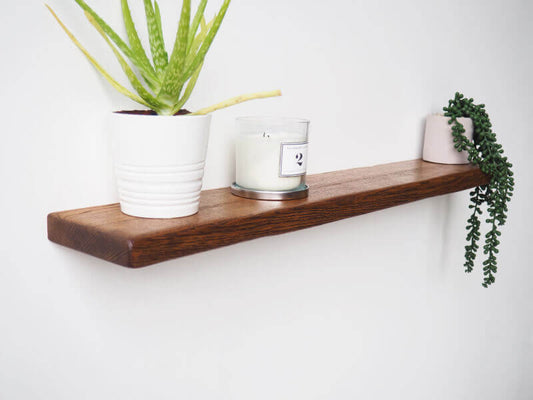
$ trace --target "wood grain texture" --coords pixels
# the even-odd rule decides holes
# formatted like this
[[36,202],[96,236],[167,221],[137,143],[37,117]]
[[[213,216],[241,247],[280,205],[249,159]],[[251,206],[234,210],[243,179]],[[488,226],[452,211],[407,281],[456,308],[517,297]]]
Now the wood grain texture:
[[245,199],[232,195],[228,188],[202,191],[199,213],[190,217],[166,220],[162,219],[146,219],[131,217],[121,213],[118,204],[107,205],[48,214],[48,236],[51,241],[127,267],[136,268],[179,257],[256,238],[298,230],[427,198],[463,190],[488,183],[489,179],[477,168],[470,165],[444,165],[414,160],[361,168],[332,172],[308,176],[307,181],[311,189],[308,199],[285,201],[261,201]]

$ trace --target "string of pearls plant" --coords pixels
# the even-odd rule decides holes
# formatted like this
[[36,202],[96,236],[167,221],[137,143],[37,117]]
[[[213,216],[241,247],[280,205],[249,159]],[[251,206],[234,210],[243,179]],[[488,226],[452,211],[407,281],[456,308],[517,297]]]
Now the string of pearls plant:
[[[465,271],[469,273],[473,270],[476,257],[479,247],[482,206],[486,206],[488,217],[484,220],[488,226],[483,249],[486,258],[483,262],[483,271],[484,277],[483,286],[487,287],[496,281],[494,275],[497,271],[497,260],[500,233],[499,227],[505,224],[507,219],[508,205],[513,193],[515,183],[511,169],[512,165],[504,154],[502,147],[496,140],[496,135],[492,130],[492,126],[484,104],[476,105],[473,99],[466,98],[460,93],[456,93],[455,97],[449,101],[448,107],[444,107],[444,115],[450,118],[455,147],[459,152],[466,151],[470,162],[478,167],[490,177],[490,184],[476,187],[470,194],[472,214],[467,221],[467,244],[465,248]],[[472,119],[474,128],[474,139],[473,143],[464,136],[464,126],[457,120],[461,117],[468,117]]]
[[[172,52],[167,53],[163,36],[160,10],[157,1],[144,0],[144,4],[152,61],[148,58],[135,27],[127,0],[121,0],[122,12],[128,40],[127,44],[84,0],[74,0],[83,9],[88,20],[100,34],[113,52],[136,93],[132,92],[115,80],[82,45],[48,5],[46,6],[74,44],[80,49],[90,62],[116,90],[138,103],[149,108],[159,115],[176,115],[189,99],[199,77],[206,55],[223,20],[231,0],[224,0],[220,10],[211,21],[207,22],[204,16],[207,0],[201,0],[194,16],[191,21],[191,0],[183,0],[178,28]],[[282,95],[278,90],[238,96],[192,113],[194,115],[203,115],[219,109],[250,100]],[[127,57],[132,65],[126,61]]]

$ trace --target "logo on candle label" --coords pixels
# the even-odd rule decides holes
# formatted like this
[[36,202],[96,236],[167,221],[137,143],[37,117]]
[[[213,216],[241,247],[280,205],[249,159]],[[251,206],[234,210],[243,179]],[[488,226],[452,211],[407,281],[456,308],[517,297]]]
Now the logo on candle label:
[[299,143],[281,143],[280,156],[280,166],[279,177],[289,177],[305,175],[306,174],[307,160],[307,156],[308,142],[301,142]]

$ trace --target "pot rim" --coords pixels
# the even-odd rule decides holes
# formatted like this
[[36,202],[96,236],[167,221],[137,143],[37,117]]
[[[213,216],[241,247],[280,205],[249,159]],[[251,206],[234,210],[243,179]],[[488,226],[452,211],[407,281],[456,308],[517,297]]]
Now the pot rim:
[[241,116],[236,118],[236,121],[241,122],[256,122],[260,123],[263,122],[278,123],[276,124],[283,123],[308,124],[310,124],[310,120],[305,118],[291,117],[280,116],[268,115],[263,115],[265,116],[259,115],[255,116]]
[[[438,117],[443,118],[450,119],[451,117],[446,116],[440,113],[432,113],[434,114],[429,114],[428,117]],[[469,117],[458,117],[458,119],[472,119]]]
[[[196,115],[185,114],[179,115],[163,115],[153,114],[135,113],[131,113],[138,110],[121,110],[119,111],[112,111],[111,114],[112,116],[116,116],[120,118],[144,118],[148,117],[155,118],[160,118],[158,119],[167,118],[186,117],[188,118],[195,119],[210,118],[212,114]],[[144,111],[146,110],[141,110]]]

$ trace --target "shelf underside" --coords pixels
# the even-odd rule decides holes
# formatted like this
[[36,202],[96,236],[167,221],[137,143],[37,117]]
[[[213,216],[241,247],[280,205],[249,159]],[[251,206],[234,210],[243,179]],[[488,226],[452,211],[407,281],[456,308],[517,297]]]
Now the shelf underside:
[[231,194],[229,188],[202,191],[199,213],[190,217],[166,220],[162,219],[146,219],[131,217],[121,213],[118,204],[107,205],[53,213],[48,216],[48,237],[52,241],[126,267],[136,268],[260,237],[290,232],[435,196],[459,191],[488,183],[488,178],[477,168],[470,165],[444,165],[414,160],[361,168],[332,172],[308,176],[307,180],[310,190],[308,199],[285,201],[260,201],[241,198]]

